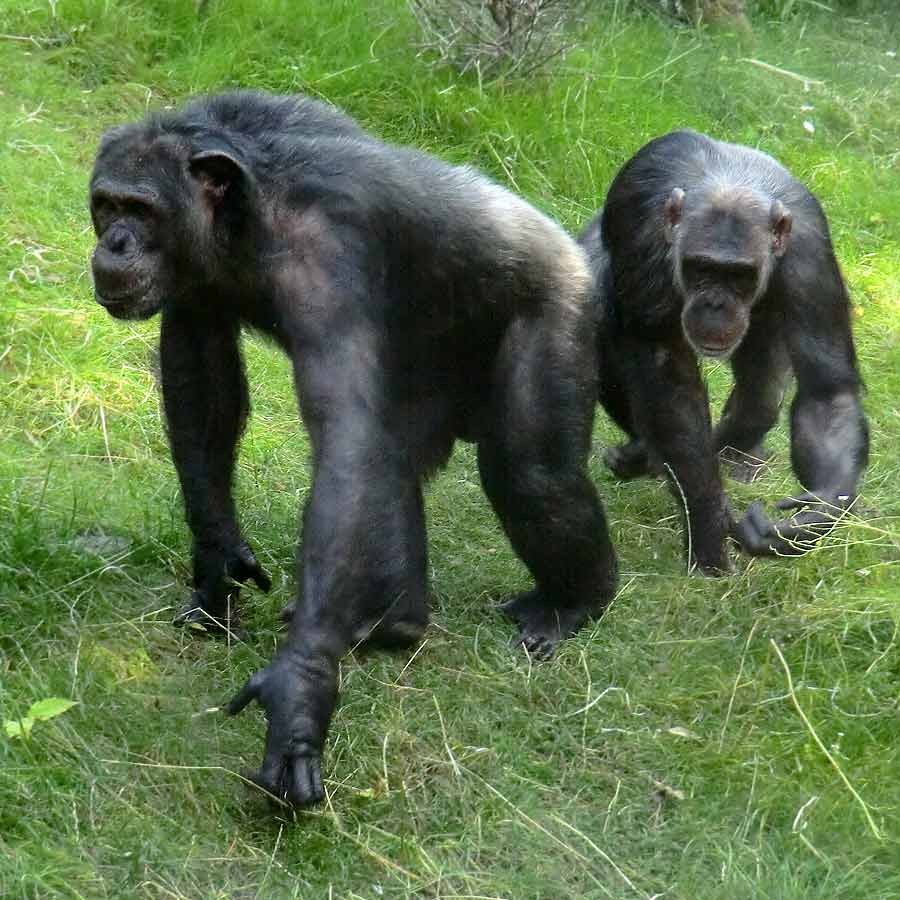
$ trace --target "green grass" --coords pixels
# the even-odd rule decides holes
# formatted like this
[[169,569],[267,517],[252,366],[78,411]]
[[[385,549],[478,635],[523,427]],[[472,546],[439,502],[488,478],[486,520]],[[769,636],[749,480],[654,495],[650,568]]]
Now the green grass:
[[[192,3],[61,0],[56,4],[0,2],[0,394],[0,718],[18,718],[37,699],[57,694],[80,703],[60,718],[36,724],[30,741],[0,739],[0,896],[12,898],[479,898],[900,898],[900,307],[900,75],[897,13],[855,20],[803,7],[782,26],[756,21],[753,36],[699,35],[601,5],[584,27],[584,46],[554,76],[488,86],[432,68],[411,49],[412,28],[403,3],[211,0],[208,18],[198,22]],[[157,325],[116,325],[93,303],[86,263],[92,243],[85,201],[87,175],[102,128],[198,91],[235,85],[305,91],[339,103],[380,135],[481,167],[575,230],[596,209],[615,169],[649,137],[683,124],[759,146],[779,157],[819,193],[851,288],[874,444],[859,519],[800,561],[740,561],[738,574],[718,581],[685,577],[676,509],[658,482],[614,483],[594,456],[592,471],[607,507],[623,570],[621,593],[605,617],[566,644],[552,663],[533,666],[507,646],[513,630],[491,606],[528,582],[481,495],[472,450],[462,446],[428,495],[435,623],[416,652],[348,658],[342,668],[342,700],[327,750],[328,804],[293,821],[273,816],[232,773],[259,759],[264,722],[257,711],[232,720],[212,711],[273,651],[276,611],[291,597],[297,511],[309,488],[307,453],[284,360],[260,342],[246,341],[255,412],[238,469],[244,529],[276,579],[271,596],[245,595],[253,642],[231,648],[185,636],[167,624],[188,585],[189,546],[150,365]],[[784,424],[771,438],[777,457],[755,486],[728,485],[738,506],[793,490]],[[809,87],[745,61],[754,58],[825,83]],[[723,369],[710,369],[711,392],[720,403],[729,382]],[[596,447],[617,439],[614,428],[598,417]]]

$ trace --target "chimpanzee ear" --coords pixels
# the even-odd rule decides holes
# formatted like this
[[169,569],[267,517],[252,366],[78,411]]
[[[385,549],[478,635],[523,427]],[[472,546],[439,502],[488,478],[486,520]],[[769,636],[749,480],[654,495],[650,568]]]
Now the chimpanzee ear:
[[682,217],[685,193],[681,188],[676,187],[672,190],[665,203],[664,214],[665,221],[664,224],[665,235],[668,242],[672,243],[674,236],[674,230],[679,223]]
[[231,187],[249,181],[249,175],[242,163],[231,153],[221,149],[205,149],[197,152],[191,157],[189,165],[191,174],[200,184],[211,205],[217,206],[222,203]]
[[776,199],[772,202],[770,213],[770,220],[773,236],[773,252],[776,257],[782,257],[786,252],[792,227],[792,213],[783,205],[781,201]]

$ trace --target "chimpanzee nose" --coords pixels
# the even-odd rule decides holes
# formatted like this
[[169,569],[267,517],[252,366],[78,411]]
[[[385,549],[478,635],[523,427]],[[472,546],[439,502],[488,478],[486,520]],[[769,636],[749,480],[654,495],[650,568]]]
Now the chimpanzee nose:
[[117,227],[115,226],[108,231],[103,240],[103,244],[106,250],[113,254],[122,255],[130,253],[133,249],[135,243],[133,234],[127,228]]

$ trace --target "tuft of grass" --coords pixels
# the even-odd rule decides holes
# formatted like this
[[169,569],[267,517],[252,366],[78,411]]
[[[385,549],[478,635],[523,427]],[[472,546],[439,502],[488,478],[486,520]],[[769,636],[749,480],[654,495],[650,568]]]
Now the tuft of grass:
[[[604,3],[580,25],[581,47],[553,77],[487,85],[432,69],[414,53],[414,24],[402,1],[211,0],[200,18],[192,1],[62,0],[0,8],[0,61],[0,270],[4,283],[0,319],[0,719],[13,719],[42,697],[66,697],[79,705],[41,726],[40,741],[0,740],[0,896],[13,898],[460,897],[549,898],[888,898],[900,896],[898,809],[900,630],[900,327],[900,75],[897,15],[839,18],[802,3],[782,26],[759,21],[750,37],[675,29]],[[342,700],[327,749],[328,804],[294,820],[270,813],[236,773],[257,761],[264,724],[259,713],[228,720],[216,708],[273,651],[278,609],[292,596],[297,510],[309,492],[308,454],[284,360],[253,338],[245,341],[254,412],[238,468],[238,494],[245,530],[276,579],[270,596],[244,592],[251,643],[229,647],[194,639],[167,624],[188,587],[189,542],[162,428],[152,362],[156,325],[112,323],[91,300],[86,181],[102,128],[197,93],[236,85],[312,93],[339,104],[380,135],[479,166],[576,231],[600,203],[615,169],[651,136],[685,125],[759,146],[786,162],[823,200],[850,286],[874,443],[860,508],[820,549],[798,561],[741,560],[735,576],[712,581],[684,576],[677,510],[658,482],[615,483],[594,456],[591,464],[621,558],[622,588],[610,611],[541,666],[508,649],[511,628],[492,607],[528,582],[481,494],[472,448],[462,445],[428,494],[434,623],[420,647],[403,654],[350,655],[342,667]],[[738,506],[792,492],[786,428],[772,433],[775,456],[755,485],[728,485]],[[717,365],[706,372],[715,405],[725,399],[729,375]],[[596,448],[619,439],[614,428],[598,415]],[[806,84],[748,60],[804,76]]]

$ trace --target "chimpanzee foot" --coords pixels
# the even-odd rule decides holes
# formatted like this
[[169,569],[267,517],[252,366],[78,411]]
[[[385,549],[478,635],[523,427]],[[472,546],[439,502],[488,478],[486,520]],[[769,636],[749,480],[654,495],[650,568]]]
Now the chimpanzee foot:
[[560,641],[575,634],[587,621],[591,614],[591,608],[586,604],[570,607],[560,607],[549,604],[537,589],[519,595],[501,605],[500,609],[519,626],[519,634],[513,641],[514,646],[523,645],[530,655],[543,660],[551,657]]
[[643,476],[650,473],[649,459],[643,441],[633,440],[619,446],[607,448],[604,454],[604,462],[617,478],[624,480],[628,480]]
[[239,608],[239,589],[235,589],[228,594],[224,603],[211,604],[203,591],[194,591],[189,602],[175,618],[173,624],[220,638],[235,640],[246,641],[248,636],[240,621]]
[[730,477],[736,481],[748,484],[753,482],[762,472],[767,461],[772,457],[772,453],[761,445],[747,452],[743,452],[730,447],[724,448],[720,453],[720,459]]
[[[387,649],[397,649],[413,645],[421,639],[428,625],[427,615],[418,618],[411,615],[396,616],[389,612],[384,618],[369,625],[363,624],[354,635],[352,641],[353,645],[362,645]],[[281,610],[279,617],[284,624],[289,624],[293,618],[297,607],[297,601],[293,600]]]

